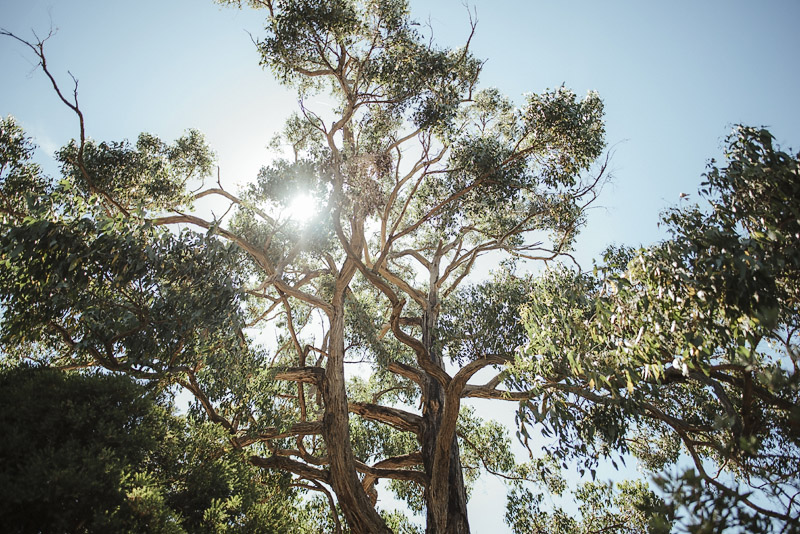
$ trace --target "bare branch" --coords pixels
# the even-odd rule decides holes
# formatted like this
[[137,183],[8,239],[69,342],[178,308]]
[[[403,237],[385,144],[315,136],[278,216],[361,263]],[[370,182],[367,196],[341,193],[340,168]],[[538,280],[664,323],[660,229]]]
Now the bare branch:
[[[408,454],[389,458],[378,462],[372,466],[373,469],[384,470],[390,469],[394,470],[407,467],[414,467],[422,465],[422,456],[420,452],[415,452]],[[375,482],[380,478],[379,473],[387,473],[387,471],[374,471],[369,473],[365,474],[362,484],[366,492],[370,495],[374,490]],[[420,484],[427,484],[424,480]],[[393,474],[393,471],[388,472]]]
[[391,362],[388,366],[389,371],[413,381],[419,385],[422,385],[422,373],[418,369],[400,362]]

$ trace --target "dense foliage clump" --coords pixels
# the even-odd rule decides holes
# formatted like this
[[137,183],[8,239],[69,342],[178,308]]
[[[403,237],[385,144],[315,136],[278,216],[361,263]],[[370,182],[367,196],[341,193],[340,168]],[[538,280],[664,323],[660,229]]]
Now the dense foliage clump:
[[227,449],[224,435],[214,425],[192,423],[174,415],[166,406],[167,400],[124,376],[101,374],[74,374],[50,368],[22,366],[0,369],[0,425],[4,436],[0,443],[1,462],[0,513],[6,533],[62,532],[102,532],[216,533],[240,531],[270,533],[299,532],[297,523],[287,511],[297,504],[291,492],[281,490],[281,478],[259,473]]

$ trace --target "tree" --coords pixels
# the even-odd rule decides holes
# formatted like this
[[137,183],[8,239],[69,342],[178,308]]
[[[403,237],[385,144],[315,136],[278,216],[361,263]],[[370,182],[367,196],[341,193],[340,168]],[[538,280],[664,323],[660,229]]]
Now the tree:
[[700,193],[709,203],[706,211],[695,205],[670,210],[663,219],[672,236],[660,244],[640,249],[610,249],[594,275],[559,268],[532,282],[523,316],[528,335],[526,357],[515,361],[512,386],[531,395],[521,407],[522,420],[542,423],[558,437],[556,454],[563,457],[607,455],[612,451],[631,453],[660,480],[663,490],[689,512],[691,532],[721,531],[739,526],[748,532],[797,532],[800,524],[800,377],[798,343],[800,281],[800,157],[779,150],[767,130],[738,126],[728,139],[727,166],[719,168],[712,162]]
[[225,439],[213,424],[188,425],[157,402],[157,395],[124,376],[67,374],[55,369],[22,366],[0,369],[0,424],[4,437],[0,445],[2,463],[0,513],[5,531],[16,533],[53,532],[157,532],[162,533],[247,531],[252,532],[293,532],[298,520],[285,512],[294,505],[294,497],[276,477],[262,485],[257,470],[224,450]]

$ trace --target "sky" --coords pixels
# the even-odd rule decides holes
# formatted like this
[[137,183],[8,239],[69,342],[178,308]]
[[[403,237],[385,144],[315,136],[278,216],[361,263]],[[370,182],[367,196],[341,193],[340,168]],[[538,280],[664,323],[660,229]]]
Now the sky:
[[[565,85],[580,95],[595,89],[605,101],[607,138],[613,179],[600,196],[578,244],[577,257],[585,268],[610,244],[647,245],[665,236],[657,224],[660,211],[678,204],[680,193],[689,193],[688,202],[698,201],[696,192],[710,158],[722,159],[723,139],[735,123],[768,127],[784,148],[800,149],[800,31],[800,3],[795,0],[679,0],[666,2],[567,0],[472,0],[468,6],[479,23],[471,45],[475,56],[486,59],[481,79],[482,87],[495,87],[520,103],[524,94]],[[78,95],[89,137],[99,140],[133,139],[144,130],[171,141],[189,127],[201,130],[218,156],[223,186],[248,182],[270,158],[266,145],[296,105],[296,98],[258,65],[259,58],[251,39],[262,34],[262,13],[221,8],[207,0],[138,0],[132,3],[103,0],[3,0],[0,4],[0,26],[28,39],[58,29],[45,45],[49,65],[64,87],[70,88],[69,72],[79,80]],[[76,118],[57,98],[28,51],[10,38],[0,39],[0,115],[14,115],[41,148],[44,167],[54,174],[57,168],[45,157],[78,133]],[[412,0],[412,16],[432,27],[436,42],[444,46],[460,47],[469,35],[469,11],[461,0]],[[504,492],[489,482],[472,512],[474,532],[507,532],[500,523]]]

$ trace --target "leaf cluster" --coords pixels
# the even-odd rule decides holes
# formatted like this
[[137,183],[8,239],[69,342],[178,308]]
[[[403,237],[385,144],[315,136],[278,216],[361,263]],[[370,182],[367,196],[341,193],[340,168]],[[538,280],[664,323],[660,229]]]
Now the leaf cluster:
[[138,208],[157,211],[187,203],[185,189],[190,180],[201,179],[210,174],[214,157],[198,130],[189,130],[186,135],[177,139],[172,145],[168,145],[154,135],[141,133],[135,145],[131,145],[128,141],[96,143],[92,141],[78,143],[74,140],[60,150],[55,156],[61,164],[63,176],[75,184],[78,190],[87,197],[100,192],[111,197],[119,204],[128,209]]

